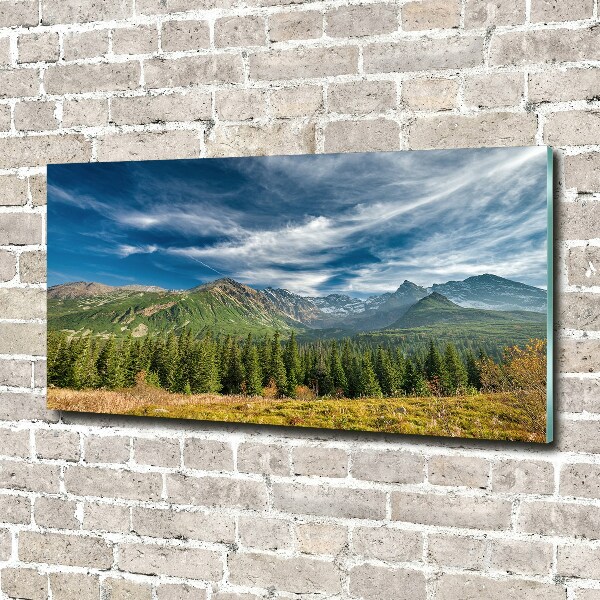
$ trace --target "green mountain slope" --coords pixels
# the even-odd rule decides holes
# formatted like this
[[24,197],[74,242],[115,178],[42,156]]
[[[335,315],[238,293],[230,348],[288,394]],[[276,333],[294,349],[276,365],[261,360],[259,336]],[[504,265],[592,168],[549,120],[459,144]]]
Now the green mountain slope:
[[232,280],[224,279],[183,292],[133,291],[121,288],[92,296],[86,295],[72,297],[72,289],[62,294],[54,288],[48,300],[48,325],[50,330],[66,330],[72,332],[124,336],[131,334],[136,337],[157,333],[178,332],[187,327],[197,334],[204,331],[242,336],[252,333],[257,335],[278,330],[284,332],[292,329],[303,330],[303,326],[276,309],[259,292]]

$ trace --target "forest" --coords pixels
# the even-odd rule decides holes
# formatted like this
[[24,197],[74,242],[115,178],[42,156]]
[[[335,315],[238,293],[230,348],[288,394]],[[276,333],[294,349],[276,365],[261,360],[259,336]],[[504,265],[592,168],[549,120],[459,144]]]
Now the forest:
[[187,331],[180,335],[150,336],[142,339],[130,337],[120,341],[115,338],[70,337],[62,332],[50,332],[48,338],[48,387],[76,389],[114,389],[130,388],[140,382],[179,394],[215,394],[296,398],[305,396],[335,398],[379,398],[472,395],[482,392],[503,392],[545,386],[545,341],[532,340],[523,347],[506,348],[501,359],[496,360],[481,350],[475,355],[469,348],[459,350],[452,342],[439,346],[431,339],[427,347],[409,356],[401,347],[379,345],[375,347],[355,339],[334,340],[299,343],[294,333],[284,343],[278,333],[255,340],[251,335],[242,341],[229,336],[218,339],[209,334],[199,339]]

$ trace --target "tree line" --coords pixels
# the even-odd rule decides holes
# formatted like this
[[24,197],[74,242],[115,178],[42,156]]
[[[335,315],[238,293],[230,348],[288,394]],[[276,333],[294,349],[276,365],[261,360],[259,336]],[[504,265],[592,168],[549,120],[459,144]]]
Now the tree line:
[[48,340],[48,381],[51,386],[76,389],[97,388],[114,389],[134,386],[142,374],[146,383],[172,392],[193,394],[208,393],[262,395],[266,387],[272,389],[278,397],[296,397],[300,386],[306,386],[314,395],[352,398],[445,395],[473,392],[482,389],[482,365],[501,367],[482,351],[477,357],[469,350],[460,354],[451,342],[440,349],[431,339],[427,352],[408,357],[400,348],[378,346],[373,348],[351,339],[324,341],[299,344],[294,333],[283,343],[278,333],[255,340],[249,335],[244,341],[228,336],[216,340],[210,333],[198,340],[188,331],[178,336],[174,335],[118,340],[113,336],[103,339],[89,336],[71,337],[59,332],[50,332]]

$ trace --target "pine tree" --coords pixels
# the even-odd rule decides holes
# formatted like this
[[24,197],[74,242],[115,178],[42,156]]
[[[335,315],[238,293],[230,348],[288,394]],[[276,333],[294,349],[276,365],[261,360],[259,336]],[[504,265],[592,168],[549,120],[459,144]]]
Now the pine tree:
[[97,360],[97,369],[100,386],[109,389],[115,389],[123,386],[124,382],[123,372],[121,364],[121,357],[116,345],[114,336],[110,336],[101,350]]
[[90,338],[86,336],[74,344],[74,349],[71,376],[71,386],[76,389],[94,388],[98,382],[98,376],[94,353]]
[[448,379],[443,358],[437,347],[434,345],[433,340],[431,340],[429,350],[425,358],[424,367],[425,375],[434,394],[441,394],[445,393],[448,383]]
[[295,332],[292,330],[290,337],[285,346],[284,355],[284,361],[287,376],[297,382],[301,379],[301,364],[298,347],[296,340]]
[[228,363],[226,373],[223,382],[224,393],[233,394],[240,394],[242,391],[245,375],[239,347],[236,342],[230,340],[230,345],[228,351]]
[[402,383],[402,389],[407,396],[414,396],[421,397],[429,395],[429,389],[419,368],[411,360],[407,360],[406,363],[404,375]]
[[336,341],[334,339],[331,343],[329,360],[331,380],[334,392],[338,395],[348,395],[348,381],[342,364],[342,360],[338,350]]
[[272,363],[272,343],[266,334],[260,344],[259,351],[259,360],[261,368],[263,386],[269,386],[273,376],[271,371]]
[[466,353],[465,357],[467,376],[468,385],[478,390],[481,388],[481,375],[479,367],[475,358],[470,349]]
[[194,368],[193,385],[197,393],[218,393],[221,389],[221,384],[219,374],[219,361],[217,355],[218,346],[208,334],[202,341],[199,346],[196,353],[196,360]]
[[380,397],[383,395],[374,370],[370,352],[366,351],[363,355],[360,370],[360,397]]
[[380,345],[377,350],[375,365],[375,370],[383,395],[389,397],[394,397],[398,392],[400,387],[397,373],[391,360],[388,351],[383,349]]
[[277,395],[280,397],[284,397],[287,390],[287,379],[285,366],[283,358],[283,353],[278,332],[275,332],[271,345],[271,364],[270,373],[277,390]]
[[259,396],[263,394],[262,383],[262,378],[259,359],[258,352],[254,344],[251,344],[245,354],[245,383],[246,393],[250,396]]
[[464,391],[467,385],[468,379],[467,371],[454,345],[452,344],[447,344],[444,355],[445,369],[447,376],[447,391],[451,394],[455,394],[460,391]]

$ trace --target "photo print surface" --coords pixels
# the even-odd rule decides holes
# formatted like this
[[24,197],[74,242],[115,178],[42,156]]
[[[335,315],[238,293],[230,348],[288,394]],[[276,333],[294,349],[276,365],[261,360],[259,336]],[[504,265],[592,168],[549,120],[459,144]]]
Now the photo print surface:
[[48,408],[61,410],[433,436],[537,442],[552,440],[551,339],[551,150],[545,147],[506,148],[55,165],[48,166]]

